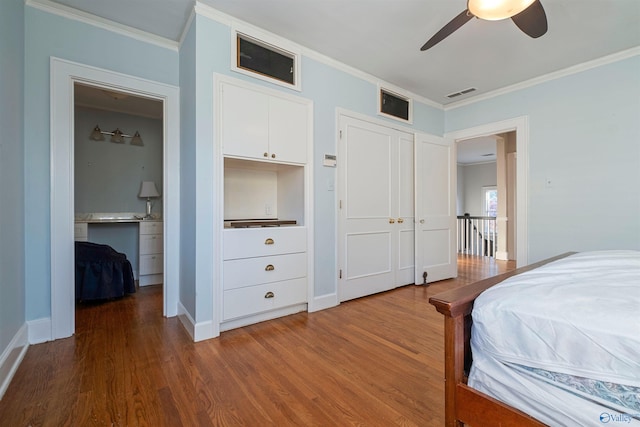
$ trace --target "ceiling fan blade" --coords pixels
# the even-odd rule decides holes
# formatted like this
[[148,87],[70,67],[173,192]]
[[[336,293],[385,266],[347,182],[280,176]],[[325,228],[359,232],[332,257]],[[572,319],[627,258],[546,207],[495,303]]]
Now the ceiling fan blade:
[[424,51],[432,47],[447,37],[455,31],[461,27],[467,22],[474,16],[466,9],[455,17],[426,42],[419,50]]
[[523,11],[511,18],[521,31],[533,38],[537,38],[545,34],[548,28],[546,14],[542,5],[539,0],[537,0]]

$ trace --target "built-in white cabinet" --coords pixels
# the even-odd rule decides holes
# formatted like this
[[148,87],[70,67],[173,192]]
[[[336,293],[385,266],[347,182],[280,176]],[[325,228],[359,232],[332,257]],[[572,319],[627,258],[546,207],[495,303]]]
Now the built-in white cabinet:
[[226,321],[270,311],[294,305],[305,304],[307,300],[307,260],[306,227],[275,227],[271,228],[227,229],[223,234],[224,244],[223,281],[223,306],[222,319]]
[[307,162],[307,145],[309,126],[309,103],[305,100],[298,101],[291,98],[268,94],[250,89],[231,83],[223,82],[221,86],[221,132],[222,146],[224,155],[280,162],[287,162],[303,164]]
[[219,294],[221,298],[218,305],[221,331],[306,310],[309,299],[312,269],[310,246],[312,239],[311,209],[311,136],[312,104],[308,100],[225,77],[220,79],[217,86],[219,95],[218,111],[219,133],[221,147],[219,161],[222,168],[222,195],[218,195],[224,218],[221,228],[222,248],[220,259],[221,267]]
[[143,286],[155,284],[159,284],[163,282],[163,221],[141,221],[139,227],[139,285]]
[[88,241],[88,225],[85,221],[80,223],[74,223],[74,240],[77,241]]

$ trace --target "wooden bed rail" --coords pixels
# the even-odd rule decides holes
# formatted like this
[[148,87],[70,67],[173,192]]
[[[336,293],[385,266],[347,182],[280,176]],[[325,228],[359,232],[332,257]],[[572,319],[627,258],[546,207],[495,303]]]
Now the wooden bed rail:
[[445,427],[459,427],[466,423],[474,427],[493,426],[541,427],[543,424],[522,412],[467,386],[467,373],[472,361],[470,343],[470,337],[472,320],[471,315],[474,301],[483,291],[511,277],[574,254],[576,252],[569,252],[455,289],[438,294],[430,298],[429,302],[444,316],[445,350]]

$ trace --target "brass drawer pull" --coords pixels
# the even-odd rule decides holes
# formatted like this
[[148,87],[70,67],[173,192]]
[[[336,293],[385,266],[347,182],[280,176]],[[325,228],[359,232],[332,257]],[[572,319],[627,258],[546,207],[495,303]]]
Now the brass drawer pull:
[[266,239],[264,244],[267,245],[272,245],[274,244],[274,240],[272,238],[268,238]]
[[390,217],[389,222],[390,224],[394,224],[395,223],[395,219],[391,218]]
[[271,154],[272,159],[273,158],[276,158],[276,154]]
[[274,296],[275,296],[273,292],[270,291],[265,294],[264,298],[268,299],[270,298],[274,298]]
[[271,264],[270,264],[265,267],[265,271],[272,271],[276,268]]
[[264,157],[268,157],[268,153],[266,151],[263,155]]
[[401,218],[398,218],[397,222],[399,223],[403,223],[405,221]]

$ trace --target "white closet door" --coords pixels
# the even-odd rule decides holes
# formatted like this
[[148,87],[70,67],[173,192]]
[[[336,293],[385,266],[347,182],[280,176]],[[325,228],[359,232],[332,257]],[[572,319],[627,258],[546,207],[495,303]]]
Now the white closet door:
[[341,117],[341,136],[339,154],[341,165],[339,169],[340,213],[338,257],[340,261],[339,298],[343,301],[391,289],[399,285],[413,283],[413,245],[413,135],[348,117]]
[[427,283],[457,276],[456,234],[456,212],[455,208],[456,170],[456,158],[452,141],[426,134],[418,134],[416,140],[415,166],[416,170],[416,209],[415,284],[423,283],[423,273],[428,272]]
[[398,162],[396,187],[393,193],[397,195],[396,222],[396,228],[398,232],[398,244],[395,280],[395,285],[399,286],[414,283],[415,259],[414,253],[415,241],[414,210],[414,138],[412,134],[400,133],[398,143]]

